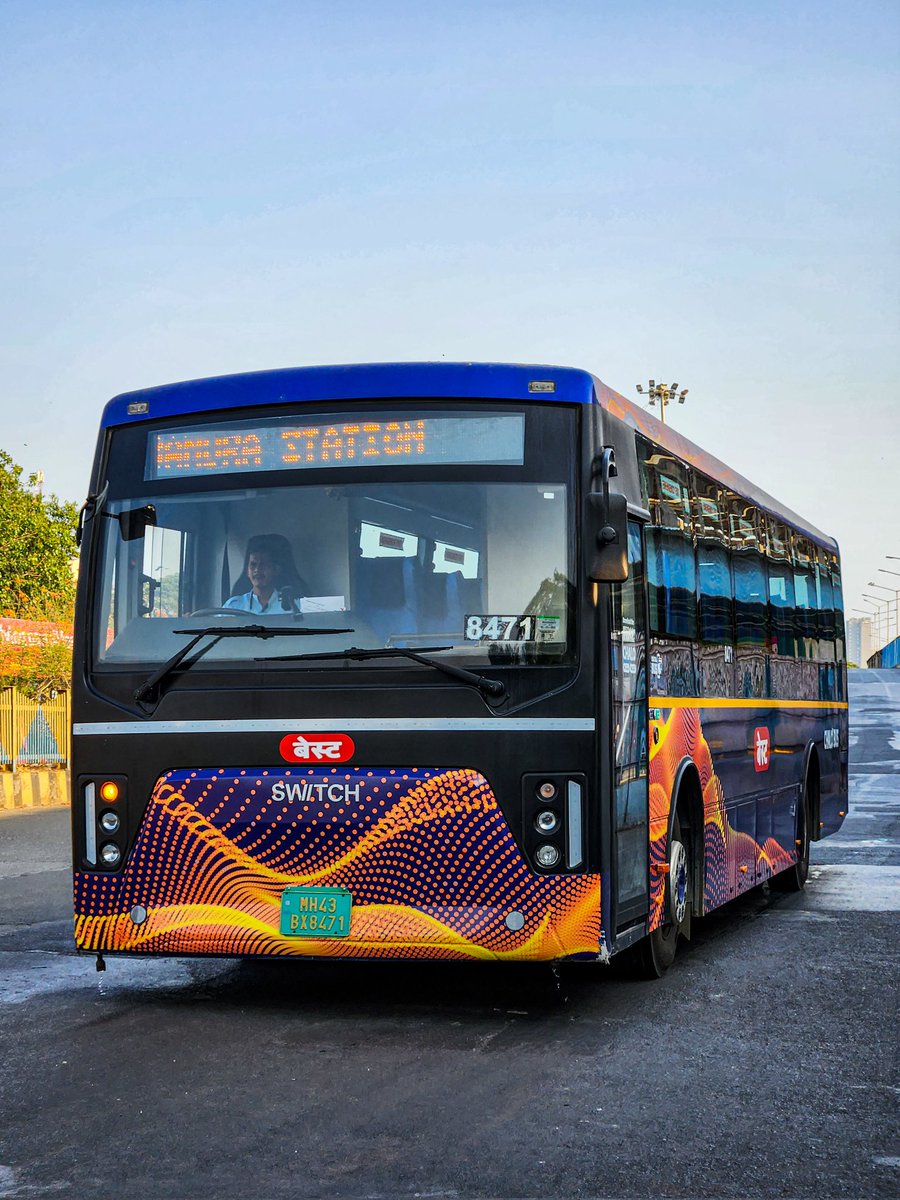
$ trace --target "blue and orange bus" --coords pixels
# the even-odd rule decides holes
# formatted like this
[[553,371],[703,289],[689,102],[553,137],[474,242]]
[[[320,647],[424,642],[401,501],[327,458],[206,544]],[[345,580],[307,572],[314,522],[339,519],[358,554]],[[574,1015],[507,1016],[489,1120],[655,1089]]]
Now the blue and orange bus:
[[692,920],[763,882],[799,889],[807,878],[809,843],[839,828],[847,808],[847,699],[839,556],[834,540],[584,371],[563,368],[472,364],[389,364],[293,369],[199,380],[120,395],[106,406],[82,524],[73,693],[73,817],[76,941],[83,952],[104,953],[476,960],[604,960],[626,949],[649,976],[665,971]]

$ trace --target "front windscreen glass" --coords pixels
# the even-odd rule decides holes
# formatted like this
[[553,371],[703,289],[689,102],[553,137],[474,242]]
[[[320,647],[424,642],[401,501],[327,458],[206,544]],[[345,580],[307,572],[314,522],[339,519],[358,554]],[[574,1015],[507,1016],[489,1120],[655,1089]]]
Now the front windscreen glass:
[[[107,500],[102,532],[103,551],[96,591],[95,661],[101,669],[164,663],[189,639],[183,630],[263,624],[276,635],[268,640],[231,637],[209,648],[195,669],[260,669],[258,658],[362,648],[442,649],[439,657],[473,664],[548,664],[572,661],[573,545],[570,453],[559,442],[573,415],[556,410],[526,461],[523,413],[434,416],[420,430],[428,448],[415,456],[415,478],[400,464],[365,459],[319,462],[322,438],[338,436],[329,416],[307,421],[302,428],[316,430],[313,471],[264,459],[286,428],[300,428],[299,421],[242,422],[242,438],[265,432],[270,448],[254,475],[244,466],[209,467],[200,425],[128,433],[119,444],[142,462],[144,481],[130,494]],[[114,517],[152,505],[155,522],[129,538],[129,521]],[[396,447],[399,434],[386,419],[370,419],[382,440],[379,455]],[[162,452],[180,453],[187,442],[190,455],[170,476],[160,464]],[[109,462],[120,493],[129,471],[116,468],[116,438]],[[379,660],[379,670],[403,667],[403,658]],[[342,419],[345,455],[348,425],[363,427],[366,421]],[[270,662],[272,671],[317,665]],[[309,636],[277,635],[288,627],[309,629]],[[211,445],[227,425],[215,425]]]

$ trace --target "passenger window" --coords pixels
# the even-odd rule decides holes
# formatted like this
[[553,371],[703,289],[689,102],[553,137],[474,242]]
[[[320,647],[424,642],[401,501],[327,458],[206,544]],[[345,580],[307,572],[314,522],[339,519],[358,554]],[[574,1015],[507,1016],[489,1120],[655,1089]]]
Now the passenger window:
[[660,635],[695,639],[697,635],[696,583],[693,543],[681,535],[677,535],[665,530],[647,528],[647,568],[651,631]]
[[694,515],[694,527],[697,540],[698,579],[700,595],[700,636],[703,641],[720,644],[731,644],[733,640],[733,599],[725,517],[720,490],[712,481],[698,475],[695,478],[696,505]]
[[768,587],[763,553],[764,543],[760,535],[761,514],[739,497],[732,499],[730,515],[730,530],[732,549],[732,566],[735,608],[735,641],[738,646],[764,646],[768,644]]
[[770,518],[768,522],[767,559],[771,632],[773,651],[784,656],[792,656],[796,654],[794,623],[794,611],[795,607],[793,569],[791,560],[789,531],[784,524]]
[[366,522],[360,522],[360,554],[364,558],[412,557],[417,556],[419,539],[416,535]]
[[816,566],[817,586],[817,606],[819,611],[818,632],[819,636],[818,655],[820,661],[833,661],[835,654],[834,642],[835,624],[833,592],[829,564],[829,553],[824,549],[817,546],[817,562]]
[[812,545],[808,539],[796,533],[792,536],[793,550],[793,566],[796,614],[796,629],[798,641],[798,656],[807,659],[815,659],[818,649],[818,622],[817,618],[818,596],[815,565]]
[[647,573],[651,631],[662,636],[697,638],[696,571],[693,538],[688,469],[671,455],[656,452],[640,438],[638,444],[642,452],[642,475],[653,523],[647,530]]
[[844,626],[844,611],[839,561],[836,556],[832,554],[830,566],[833,594],[835,625],[835,655],[838,662],[843,663],[845,659]]

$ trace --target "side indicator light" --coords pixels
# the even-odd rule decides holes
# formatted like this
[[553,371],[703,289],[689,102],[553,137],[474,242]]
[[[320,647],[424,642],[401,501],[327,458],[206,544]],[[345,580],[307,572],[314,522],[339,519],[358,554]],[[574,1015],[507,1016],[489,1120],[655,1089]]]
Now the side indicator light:
[[113,803],[118,799],[119,793],[119,785],[112,781],[108,781],[101,784],[100,793],[102,799],[108,803]]

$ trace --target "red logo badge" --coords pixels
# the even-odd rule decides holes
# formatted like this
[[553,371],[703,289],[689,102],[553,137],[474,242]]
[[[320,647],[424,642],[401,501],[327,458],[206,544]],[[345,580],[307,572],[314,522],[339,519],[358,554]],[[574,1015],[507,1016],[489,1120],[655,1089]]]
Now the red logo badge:
[[349,736],[341,734],[295,734],[287,734],[280,742],[280,753],[284,760],[290,763],[303,763],[308,765],[341,763],[349,761],[355,753],[355,744]]
[[767,727],[757,727],[754,731],[755,763],[755,770],[759,772],[768,770],[770,760],[771,744],[769,731]]

